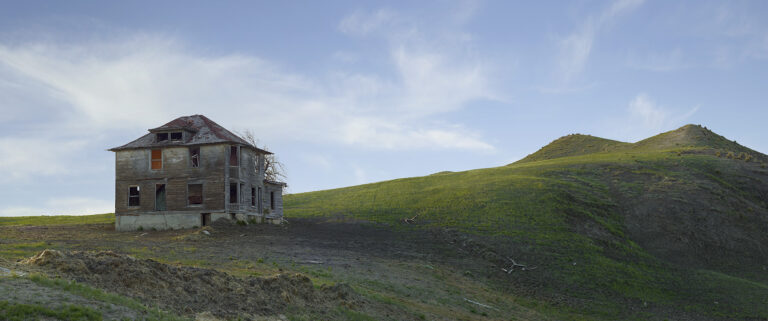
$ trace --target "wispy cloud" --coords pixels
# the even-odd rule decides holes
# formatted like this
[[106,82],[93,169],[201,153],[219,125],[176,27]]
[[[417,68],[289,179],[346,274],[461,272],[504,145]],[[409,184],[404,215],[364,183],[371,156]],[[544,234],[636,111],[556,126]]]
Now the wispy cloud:
[[654,131],[660,131],[669,119],[669,113],[650,99],[649,95],[643,94],[638,94],[629,104],[628,109],[630,116],[643,126],[643,127],[648,128]]
[[[59,102],[56,108],[70,115],[66,120],[57,120],[55,125],[92,130],[147,129],[182,114],[204,113],[231,127],[256,129],[258,135],[272,140],[289,138],[302,141],[348,144],[368,148],[404,149],[427,146],[439,149],[487,149],[490,145],[481,141],[479,136],[464,130],[461,126],[426,124],[423,118],[456,110],[477,99],[492,99],[493,95],[481,64],[474,61],[459,61],[443,53],[399,47],[392,50],[392,67],[397,77],[393,78],[374,73],[369,74],[337,72],[324,76],[312,76],[284,71],[278,64],[256,57],[236,54],[216,56],[199,55],[174,40],[163,37],[140,37],[109,43],[56,45],[48,44],[0,45],[0,79],[34,81],[44,88],[35,95],[44,95]],[[351,136],[363,118],[374,130],[358,137]],[[454,141],[453,137],[469,137]]]
[[392,11],[388,9],[379,9],[371,13],[361,10],[356,11],[348,15],[342,19],[337,28],[342,32],[351,35],[356,35],[360,36],[367,35],[373,32],[378,31],[392,23],[396,23],[397,15]]
[[656,134],[665,130],[669,130],[682,125],[687,121],[698,111],[699,107],[695,106],[682,113],[663,106],[654,101],[648,94],[641,93],[629,102],[627,109],[628,115],[628,120],[624,125],[626,130],[634,133],[635,139],[644,138],[650,135]]
[[619,0],[613,2],[611,5],[599,13],[588,17],[581,26],[577,28],[574,32],[561,39],[559,43],[560,49],[559,67],[562,80],[569,81],[583,71],[588,61],[597,36],[601,30],[615,21],[618,17],[631,11],[640,6],[645,0]]

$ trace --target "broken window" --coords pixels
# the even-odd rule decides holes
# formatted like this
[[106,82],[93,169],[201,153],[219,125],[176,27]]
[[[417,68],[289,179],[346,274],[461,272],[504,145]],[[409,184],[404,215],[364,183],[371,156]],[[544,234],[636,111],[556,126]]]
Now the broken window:
[[138,186],[129,186],[129,191],[128,206],[140,206],[140,187]]
[[169,134],[172,141],[178,141],[182,140],[183,137],[182,132],[173,132]]
[[199,205],[203,203],[203,185],[201,184],[188,184],[188,201],[189,205]]
[[254,154],[254,164],[255,172],[258,176],[259,170],[259,156],[258,154]]
[[189,148],[190,156],[190,166],[194,168],[199,167],[200,149],[199,147],[191,147]]
[[151,150],[151,169],[154,170],[158,170],[162,169],[162,150],[160,149],[155,149]]
[[251,206],[254,207],[256,206],[256,190],[253,186],[251,189]]
[[231,146],[230,149],[230,158],[229,160],[230,166],[239,166],[238,151],[238,147],[236,146]]
[[236,183],[232,183],[230,184],[229,197],[229,203],[233,203],[233,204],[238,202],[238,193],[237,188],[238,190],[238,184]]
[[168,139],[168,133],[157,133],[156,136],[156,141],[158,142],[167,141]]
[[274,191],[272,192],[270,192],[270,206],[273,211],[275,208],[275,195]]
[[166,191],[165,184],[156,184],[156,188],[155,209],[157,211],[165,211],[166,209]]

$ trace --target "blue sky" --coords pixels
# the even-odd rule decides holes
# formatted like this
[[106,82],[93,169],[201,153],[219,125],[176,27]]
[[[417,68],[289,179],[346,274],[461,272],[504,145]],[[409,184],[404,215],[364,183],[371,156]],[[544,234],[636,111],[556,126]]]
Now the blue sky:
[[202,114],[235,131],[252,130],[287,166],[289,193],[302,192],[433,173],[504,165],[521,158],[562,135],[581,133],[632,142],[690,123],[700,124],[758,151],[768,152],[765,122],[768,117],[768,1],[659,1],[623,0],[617,1],[415,1],[393,2],[325,1],[302,2],[110,1],[3,1],[0,13],[0,183],[0,216],[52,214],[87,214],[113,211],[114,155],[105,149],[121,145],[181,115]]

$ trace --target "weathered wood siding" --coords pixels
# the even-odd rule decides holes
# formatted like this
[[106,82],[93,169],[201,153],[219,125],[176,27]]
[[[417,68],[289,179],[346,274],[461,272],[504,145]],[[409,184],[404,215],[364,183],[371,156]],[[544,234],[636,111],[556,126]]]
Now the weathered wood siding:
[[[155,192],[156,184],[166,184],[166,211],[209,211],[224,210],[225,179],[224,175],[228,153],[228,145],[221,144],[217,145],[200,145],[200,160],[199,167],[192,167],[188,147],[168,147],[162,149],[163,167],[159,170],[150,169],[151,149],[116,151],[116,163],[115,206],[117,214],[129,214],[133,212],[150,212],[155,210]],[[187,198],[187,184],[203,183],[203,205],[188,205]],[[128,207],[129,186],[140,186],[140,207]]]

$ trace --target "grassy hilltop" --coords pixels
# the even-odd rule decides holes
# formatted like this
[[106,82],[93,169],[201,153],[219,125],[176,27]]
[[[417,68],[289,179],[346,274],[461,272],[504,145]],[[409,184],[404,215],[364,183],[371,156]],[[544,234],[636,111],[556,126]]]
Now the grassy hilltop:
[[[552,311],[564,311],[589,318],[658,318],[677,314],[711,318],[768,318],[768,232],[768,172],[765,155],[740,145],[700,126],[687,126],[634,143],[626,143],[583,135],[568,135],[557,140],[519,161],[506,166],[460,172],[448,172],[337,189],[289,195],[285,197],[286,214],[291,217],[337,217],[386,223],[407,229],[447,228],[474,236],[495,253],[537,266],[537,270],[511,273],[488,271],[490,286],[532,296],[550,303]],[[401,219],[415,216],[417,224],[404,224]]]

